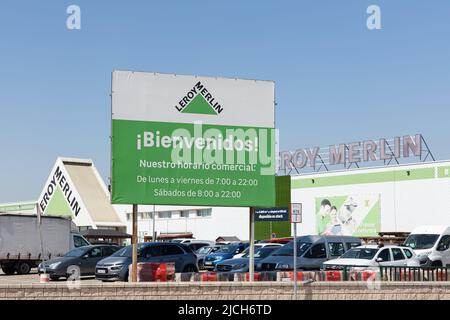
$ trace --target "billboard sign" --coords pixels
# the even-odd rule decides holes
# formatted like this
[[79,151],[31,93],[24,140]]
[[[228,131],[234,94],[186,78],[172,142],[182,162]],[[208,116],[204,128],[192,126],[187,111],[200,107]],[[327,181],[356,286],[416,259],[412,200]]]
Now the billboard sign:
[[270,81],[246,80],[123,71],[114,71],[112,75],[112,194],[111,201],[115,204],[207,205],[224,206],[273,206],[275,202],[275,176],[274,83]]
[[289,221],[289,212],[288,208],[257,208],[259,209],[255,209],[255,221],[273,221],[271,222],[280,221]]
[[380,194],[364,194],[360,195],[350,195],[323,197],[316,198],[316,227],[318,235],[344,235],[361,237],[368,236],[377,236],[380,231],[381,217],[381,198]]

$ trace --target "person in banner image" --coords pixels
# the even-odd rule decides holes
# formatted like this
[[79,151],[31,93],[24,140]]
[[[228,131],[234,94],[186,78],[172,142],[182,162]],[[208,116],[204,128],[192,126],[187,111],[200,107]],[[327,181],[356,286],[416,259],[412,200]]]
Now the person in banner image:
[[354,200],[352,197],[349,197],[345,203],[343,205],[339,213],[339,219],[351,235],[354,232],[357,226],[357,222],[353,216],[354,211],[355,211],[358,206],[358,205]]
[[325,230],[321,235],[343,235],[343,227],[341,222],[338,217],[338,211],[336,207],[332,206],[329,213],[331,219],[330,223],[327,226]]
[[327,215],[329,215],[331,208],[331,203],[328,199],[324,199],[321,201],[321,205],[319,211],[319,215],[321,220],[324,220]]

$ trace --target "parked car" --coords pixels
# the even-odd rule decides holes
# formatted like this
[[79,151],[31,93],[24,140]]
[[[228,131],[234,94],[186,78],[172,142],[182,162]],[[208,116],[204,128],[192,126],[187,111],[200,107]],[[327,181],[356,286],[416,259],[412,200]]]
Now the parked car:
[[[310,235],[297,238],[297,270],[319,270],[325,261],[339,257],[351,248],[362,245],[359,238],[348,236],[324,236]],[[270,271],[293,270],[294,266],[293,255],[293,240],[266,258],[260,261],[257,265],[257,270],[264,271]]]
[[204,268],[208,270],[213,270],[216,264],[222,261],[233,258],[231,257],[242,252],[249,246],[249,243],[243,242],[238,243],[234,243],[227,245],[222,246],[216,251],[207,255],[204,260]]
[[417,255],[422,266],[450,266],[450,226],[420,226],[412,231],[403,244],[413,249]]
[[195,252],[199,249],[206,246],[213,246],[214,244],[214,242],[213,241],[203,240],[194,240],[187,244],[194,252]]
[[196,251],[195,252],[195,253],[197,257],[197,261],[199,269],[199,270],[203,270],[204,268],[204,260],[205,258],[208,254],[213,253],[220,249],[223,246],[219,245],[211,245],[213,246],[208,246],[202,247]]
[[[278,248],[284,245],[277,243],[268,243],[260,242],[255,244],[254,246],[255,254],[258,249],[266,247],[271,247]],[[237,254],[233,256],[233,259],[236,259],[241,258],[249,252],[250,248],[251,247],[247,247],[242,253]]]
[[[191,249],[186,245],[178,243],[164,242],[146,243],[139,243],[137,248],[138,258],[138,262],[173,263],[175,263],[175,272],[198,272],[197,258]],[[128,281],[129,270],[129,266],[132,262],[132,246],[128,246],[119,250],[109,257],[98,262],[95,273],[96,279],[104,281]]]
[[365,245],[350,249],[339,258],[330,260],[323,263],[323,269],[328,270],[340,270],[347,266],[351,266],[359,268],[368,267],[391,266],[407,266],[416,267],[420,265],[416,255],[411,248],[392,245],[388,246],[369,245]]
[[74,272],[68,267],[75,267],[79,268],[79,276],[85,276],[94,275],[97,262],[106,257],[108,257],[121,248],[115,245],[88,245],[90,246],[85,246],[74,249],[68,252],[62,257],[49,260],[38,265],[38,274],[44,273],[49,274],[51,280],[57,280],[62,277],[67,278]]
[[[220,272],[234,272],[232,273],[249,272],[249,260],[250,256],[249,251],[240,258],[236,258],[225,260],[216,264],[215,271]],[[279,249],[280,246],[270,246],[258,247],[257,249],[255,245],[254,258],[254,262],[256,267],[257,262],[267,257],[275,251]]]

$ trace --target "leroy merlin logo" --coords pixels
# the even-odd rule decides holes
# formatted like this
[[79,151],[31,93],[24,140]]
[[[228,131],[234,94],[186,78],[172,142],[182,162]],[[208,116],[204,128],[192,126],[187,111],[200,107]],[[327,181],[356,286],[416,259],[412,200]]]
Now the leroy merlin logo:
[[216,115],[220,114],[223,110],[223,108],[220,104],[204,85],[199,81],[179,102],[175,107],[179,112],[184,113],[197,114],[212,115]]

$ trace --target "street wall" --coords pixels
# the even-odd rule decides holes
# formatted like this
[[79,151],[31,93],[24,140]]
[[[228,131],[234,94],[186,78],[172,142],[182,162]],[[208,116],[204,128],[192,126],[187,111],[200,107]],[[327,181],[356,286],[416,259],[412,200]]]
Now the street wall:
[[[192,283],[126,283],[118,284],[114,283],[82,285],[80,289],[69,289],[65,283],[53,284],[5,285],[0,285],[0,300],[9,299],[16,300],[20,299],[37,300],[104,300],[108,299],[155,300],[176,300],[180,299],[205,300],[217,299],[222,300],[290,300],[294,299],[292,287],[292,283],[266,283],[224,282]],[[320,282],[300,285],[297,297],[298,300],[354,300],[358,299],[387,300],[400,299],[415,300],[427,299],[438,300],[450,300],[450,282],[435,282],[381,283],[378,287],[376,283],[369,284],[365,282]]]

